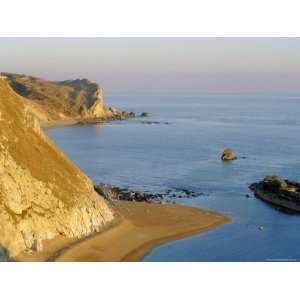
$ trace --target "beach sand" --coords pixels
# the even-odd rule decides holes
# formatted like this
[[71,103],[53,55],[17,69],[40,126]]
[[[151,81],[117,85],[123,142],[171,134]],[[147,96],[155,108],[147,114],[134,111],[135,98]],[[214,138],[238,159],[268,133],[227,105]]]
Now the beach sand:
[[17,259],[20,261],[47,261],[74,262],[119,261],[138,261],[142,259],[145,254],[155,247],[163,243],[185,237],[211,229],[228,222],[230,219],[226,216],[209,211],[195,208],[178,205],[170,205],[152,204],[136,202],[118,201],[113,201],[113,205],[120,215],[117,222],[101,232],[80,240],[76,240],[60,238],[44,242],[44,251],[34,253],[30,255],[20,255]]
[[79,121],[79,119],[73,118],[68,118],[66,119],[58,120],[44,121],[40,121],[40,124],[42,128],[47,129],[52,128],[65,127],[70,126],[77,125]]

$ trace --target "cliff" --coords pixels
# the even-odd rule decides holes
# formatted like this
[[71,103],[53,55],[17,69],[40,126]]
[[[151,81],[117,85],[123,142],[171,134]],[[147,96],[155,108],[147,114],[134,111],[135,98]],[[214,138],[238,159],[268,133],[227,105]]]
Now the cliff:
[[85,79],[81,79],[62,81],[50,81],[43,79],[21,74],[2,73],[13,90],[22,97],[29,110],[42,122],[47,122],[59,120],[76,119],[92,119],[96,118],[101,119],[107,119],[119,116],[121,113],[112,108],[106,108],[104,104],[102,88],[97,84]]
[[[21,97],[14,92],[4,79],[0,79],[0,201],[0,245],[9,251],[11,256],[15,256],[25,250],[37,251],[42,249],[43,240],[53,238],[57,236],[74,237],[81,237],[98,231],[113,220],[115,214],[108,206],[102,197],[96,193],[90,180],[74,165],[66,158],[63,154],[43,133],[40,128],[39,123]],[[75,113],[75,107],[86,107],[87,113],[92,111],[95,107],[95,98],[100,108],[103,104],[100,90],[93,84],[83,83],[87,87],[84,92],[80,86],[80,82],[74,83],[49,83],[48,88],[54,87],[66,96],[62,102],[57,95],[51,99],[51,108],[60,103],[61,107],[69,108],[73,106],[66,99],[74,99],[74,109],[67,110],[66,113]],[[42,91],[43,82],[36,85],[42,89],[38,91],[28,91],[26,85],[35,79],[29,78],[24,88],[13,86],[27,97],[38,98],[39,93],[50,94],[46,87]]]

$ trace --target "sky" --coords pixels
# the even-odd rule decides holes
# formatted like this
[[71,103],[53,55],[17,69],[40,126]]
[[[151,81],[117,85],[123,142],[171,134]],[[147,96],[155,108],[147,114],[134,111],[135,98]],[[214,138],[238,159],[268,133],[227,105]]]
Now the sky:
[[300,95],[300,38],[0,38],[0,72],[22,73],[54,80],[62,80],[80,78],[86,78],[98,82],[107,94],[246,94],[295,94]]

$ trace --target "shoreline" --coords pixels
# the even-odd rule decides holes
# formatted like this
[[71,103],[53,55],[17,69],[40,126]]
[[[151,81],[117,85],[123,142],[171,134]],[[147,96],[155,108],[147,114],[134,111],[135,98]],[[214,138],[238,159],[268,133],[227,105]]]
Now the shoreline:
[[42,129],[46,129],[57,128],[61,127],[77,125],[79,121],[80,120],[78,120],[74,118],[70,118],[70,119],[61,120],[57,120],[45,121],[40,121],[40,125]]
[[115,119],[95,119],[85,119],[69,118],[71,119],[57,120],[53,120],[45,122],[40,121],[41,128],[43,129],[47,129],[64,127],[80,125],[92,124],[96,124],[108,122],[113,120]]
[[17,261],[46,261],[69,262],[90,262],[105,261],[109,262],[126,261],[139,261],[154,248],[162,244],[213,229],[230,221],[230,218],[221,214],[202,209],[179,205],[168,205],[121,201],[113,201],[111,202],[118,215],[116,221],[110,224],[100,232],[91,235],[80,239],[68,239],[58,238],[53,240],[45,241],[43,251],[30,254],[24,254],[17,257]]
[[[161,204],[123,201],[108,201],[108,204],[113,207],[117,215],[115,220],[101,229],[101,231],[82,238],[74,238],[70,239],[59,237],[49,240],[43,242],[43,251],[24,254],[19,255],[16,259],[18,261],[56,261],[60,262],[67,261],[71,262],[82,261],[139,261],[154,248],[165,243],[183,238],[209,230],[226,223],[230,221],[229,217],[208,210],[172,204]],[[54,120],[46,122],[41,122],[41,128],[47,129],[80,125],[103,123],[117,119],[110,118],[104,119],[89,119],[69,118],[62,120]],[[117,249],[112,248],[117,244]]]
[[40,120],[39,122],[42,129],[47,129],[71,126],[82,125],[103,124],[108,122],[115,121],[124,121],[129,119],[138,118],[142,116],[133,116],[135,117],[129,116],[125,117],[117,116],[106,117],[100,118],[83,118],[85,119],[79,118],[75,118],[77,117],[64,119],[59,120],[43,121]]

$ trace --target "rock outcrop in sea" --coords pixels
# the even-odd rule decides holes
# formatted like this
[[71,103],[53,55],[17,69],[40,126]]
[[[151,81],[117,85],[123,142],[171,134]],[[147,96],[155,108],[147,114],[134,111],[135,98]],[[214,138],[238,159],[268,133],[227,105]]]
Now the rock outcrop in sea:
[[274,205],[293,211],[300,212],[300,183],[288,180],[285,180],[277,176],[267,176],[261,182],[251,184],[249,188],[253,191],[256,197]]
[[81,121],[101,120],[122,119],[135,117],[134,112],[121,112],[113,107],[106,107],[104,103],[103,92],[102,88],[98,84],[86,79],[80,79],[61,81],[51,81],[39,78],[21,74],[2,73],[9,84],[14,91],[21,96],[29,110],[37,117],[42,124],[46,124],[52,121],[62,121],[70,119],[75,119]]
[[229,161],[237,159],[237,158],[234,154],[232,149],[230,148],[226,148],[223,152],[221,156],[221,160],[225,161]]
[[[38,251],[42,250],[44,240],[61,236],[73,238],[79,238],[100,230],[114,220],[114,212],[108,205],[104,199],[96,193],[89,178],[85,175],[70,161],[64,155],[44,134],[40,128],[38,121],[28,108],[21,96],[17,95],[4,79],[0,79],[0,224],[0,246],[11,254],[9,255],[15,256],[24,251]],[[100,98],[100,94],[91,88],[90,93]],[[79,95],[71,97],[82,99]],[[32,93],[25,89],[23,93]]]
[[150,117],[152,114],[149,112],[142,112],[141,115],[141,117]]

